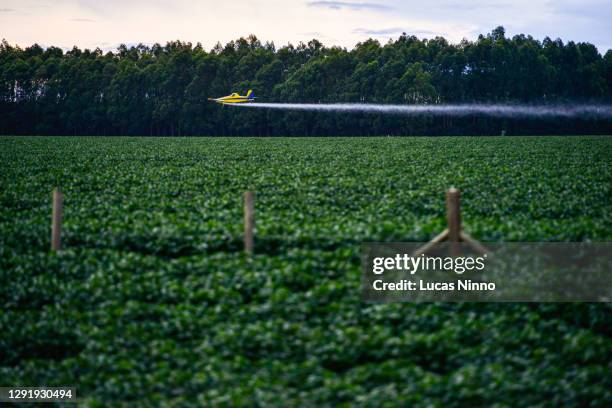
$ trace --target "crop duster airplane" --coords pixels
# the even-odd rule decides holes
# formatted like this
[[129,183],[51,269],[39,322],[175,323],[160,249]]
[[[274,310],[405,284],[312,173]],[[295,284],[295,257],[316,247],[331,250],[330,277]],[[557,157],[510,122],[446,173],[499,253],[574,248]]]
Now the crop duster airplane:
[[217,98],[208,98],[209,101],[213,101],[219,103],[223,105],[228,104],[234,104],[254,102],[255,98],[253,91],[249,89],[246,95],[242,96],[237,93],[233,93],[230,95]]

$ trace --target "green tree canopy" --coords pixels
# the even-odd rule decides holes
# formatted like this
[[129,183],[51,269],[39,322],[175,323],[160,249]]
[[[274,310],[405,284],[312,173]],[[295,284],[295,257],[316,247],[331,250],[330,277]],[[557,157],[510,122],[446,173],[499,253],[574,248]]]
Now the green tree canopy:
[[56,47],[43,48],[37,44],[22,49],[3,40],[0,44],[0,134],[183,135],[301,135],[314,133],[347,135],[376,134],[497,134],[501,127],[517,133],[610,133],[612,125],[607,121],[588,119],[576,121],[504,121],[492,118],[406,118],[359,114],[346,119],[347,114],[264,111],[224,108],[208,102],[208,97],[254,89],[259,101],[290,102],[347,102],[420,104],[488,102],[503,103],[547,103],[610,102],[612,94],[612,50],[602,56],[593,44],[568,42],[546,38],[541,42],[525,34],[508,38],[503,27],[498,27],[488,34],[479,36],[477,40],[451,44],[443,38],[421,39],[405,34],[383,45],[372,39],[357,44],[352,50],[336,47],[326,47],[316,39],[296,45],[288,44],[279,48],[272,43],[262,43],[254,34],[205,51],[200,44],[177,41],[153,45],[121,46],[114,52],[74,48],[66,52]]

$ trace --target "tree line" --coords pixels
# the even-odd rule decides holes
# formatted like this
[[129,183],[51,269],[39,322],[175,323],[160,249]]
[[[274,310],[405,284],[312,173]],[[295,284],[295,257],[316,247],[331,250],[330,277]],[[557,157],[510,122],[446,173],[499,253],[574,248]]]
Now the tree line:
[[473,115],[461,118],[430,116],[409,117],[362,113],[296,112],[224,107],[207,101],[208,97],[253,89],[259,101],[325,103],[351,102],[362,103],[436,104],[443,103],[608,103],[612,98],[612,49],[602,56],[593,44],[545,38],[542,42],[526,35],[506,36],[503,26],[498,28],[476,40],[451,44],[445,38],[421,39],[405,34],[384,44],[372,39],[359,43],[352,49],[325,46],[317,40],[278,48],[271,42],[263,43],[253,35],[206,50],[199,44],[175,41],[162,45],[119,46],[115,52],[74,48],[66,52],[56,47],[43,48],[37,44],[24,48],[11,45],[4,39],[0,45],[0,134],[71,135],[330,135],[499,134],[501,130],[517,134],[612,133],[610,120],[586,118],[579,120],[511,120]]

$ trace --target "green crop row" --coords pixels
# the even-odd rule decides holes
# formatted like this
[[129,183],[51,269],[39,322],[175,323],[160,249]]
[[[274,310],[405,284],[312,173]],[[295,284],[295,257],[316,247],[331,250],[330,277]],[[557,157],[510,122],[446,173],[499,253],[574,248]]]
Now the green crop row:
[[[600,137],[554,138],[399,138],[255,139],[62,138],[0,138],[0,385],[75,385],[82,405],[91,406],[610,406],[612,402],[612,322],[608,304],[368,304],[361,301],[360,242],[365,241],[423,241],[444,229],[444,190],[453,184],[461,190],[465,229],[480,241],[609,241],[612,236],[612,171],[612,139]],[[242,253],[242,191],[256,191],[256,250],[252,259]],[[64,191],[64,252],[49,253],[51,190],[56,185]]]

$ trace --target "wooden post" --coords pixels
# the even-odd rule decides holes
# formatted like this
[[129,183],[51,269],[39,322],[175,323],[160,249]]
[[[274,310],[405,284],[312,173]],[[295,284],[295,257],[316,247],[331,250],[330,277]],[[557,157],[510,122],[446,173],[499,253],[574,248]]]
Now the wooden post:
[[254,249],[254,228],[255,224],[254,211],[254,194],[251,190],[244,193],[244,229],[245,227],[244,236],[244,248],[245,252],[249,253],[253,253]]
[[460,242],[461,226],[460,203],[460,192],[455,188],[451,187],[446,193],[447,215],[448,230],[449,230],[448,240],[451,242]]
[[53,190],[52,213],[52,223],[51,246],[51,251],[61,251],[61,230],[62,214],[63,196],[60,190],[57,188]]
[[448,241],[450,245],[450,254],[457,257],[461,251],[460,242],[464,242],[478,252],[482,254],[491,254],[489,250],[466,233],[461,230],[460,195],[460,191],[452,186],[446,193],[447,218],[448,228],[443,231],[427,243],[415,251],[413,256],[419,256],[428,252],[438,243],[444,241]]
[[461,239],[461,227],[460,204],[460,191],[452,187],[446,193],[447,214],[448,232],[448,240],[450,243],[450,252],[451,256],[459,256],[460,251],[459,248],[459,243]]

